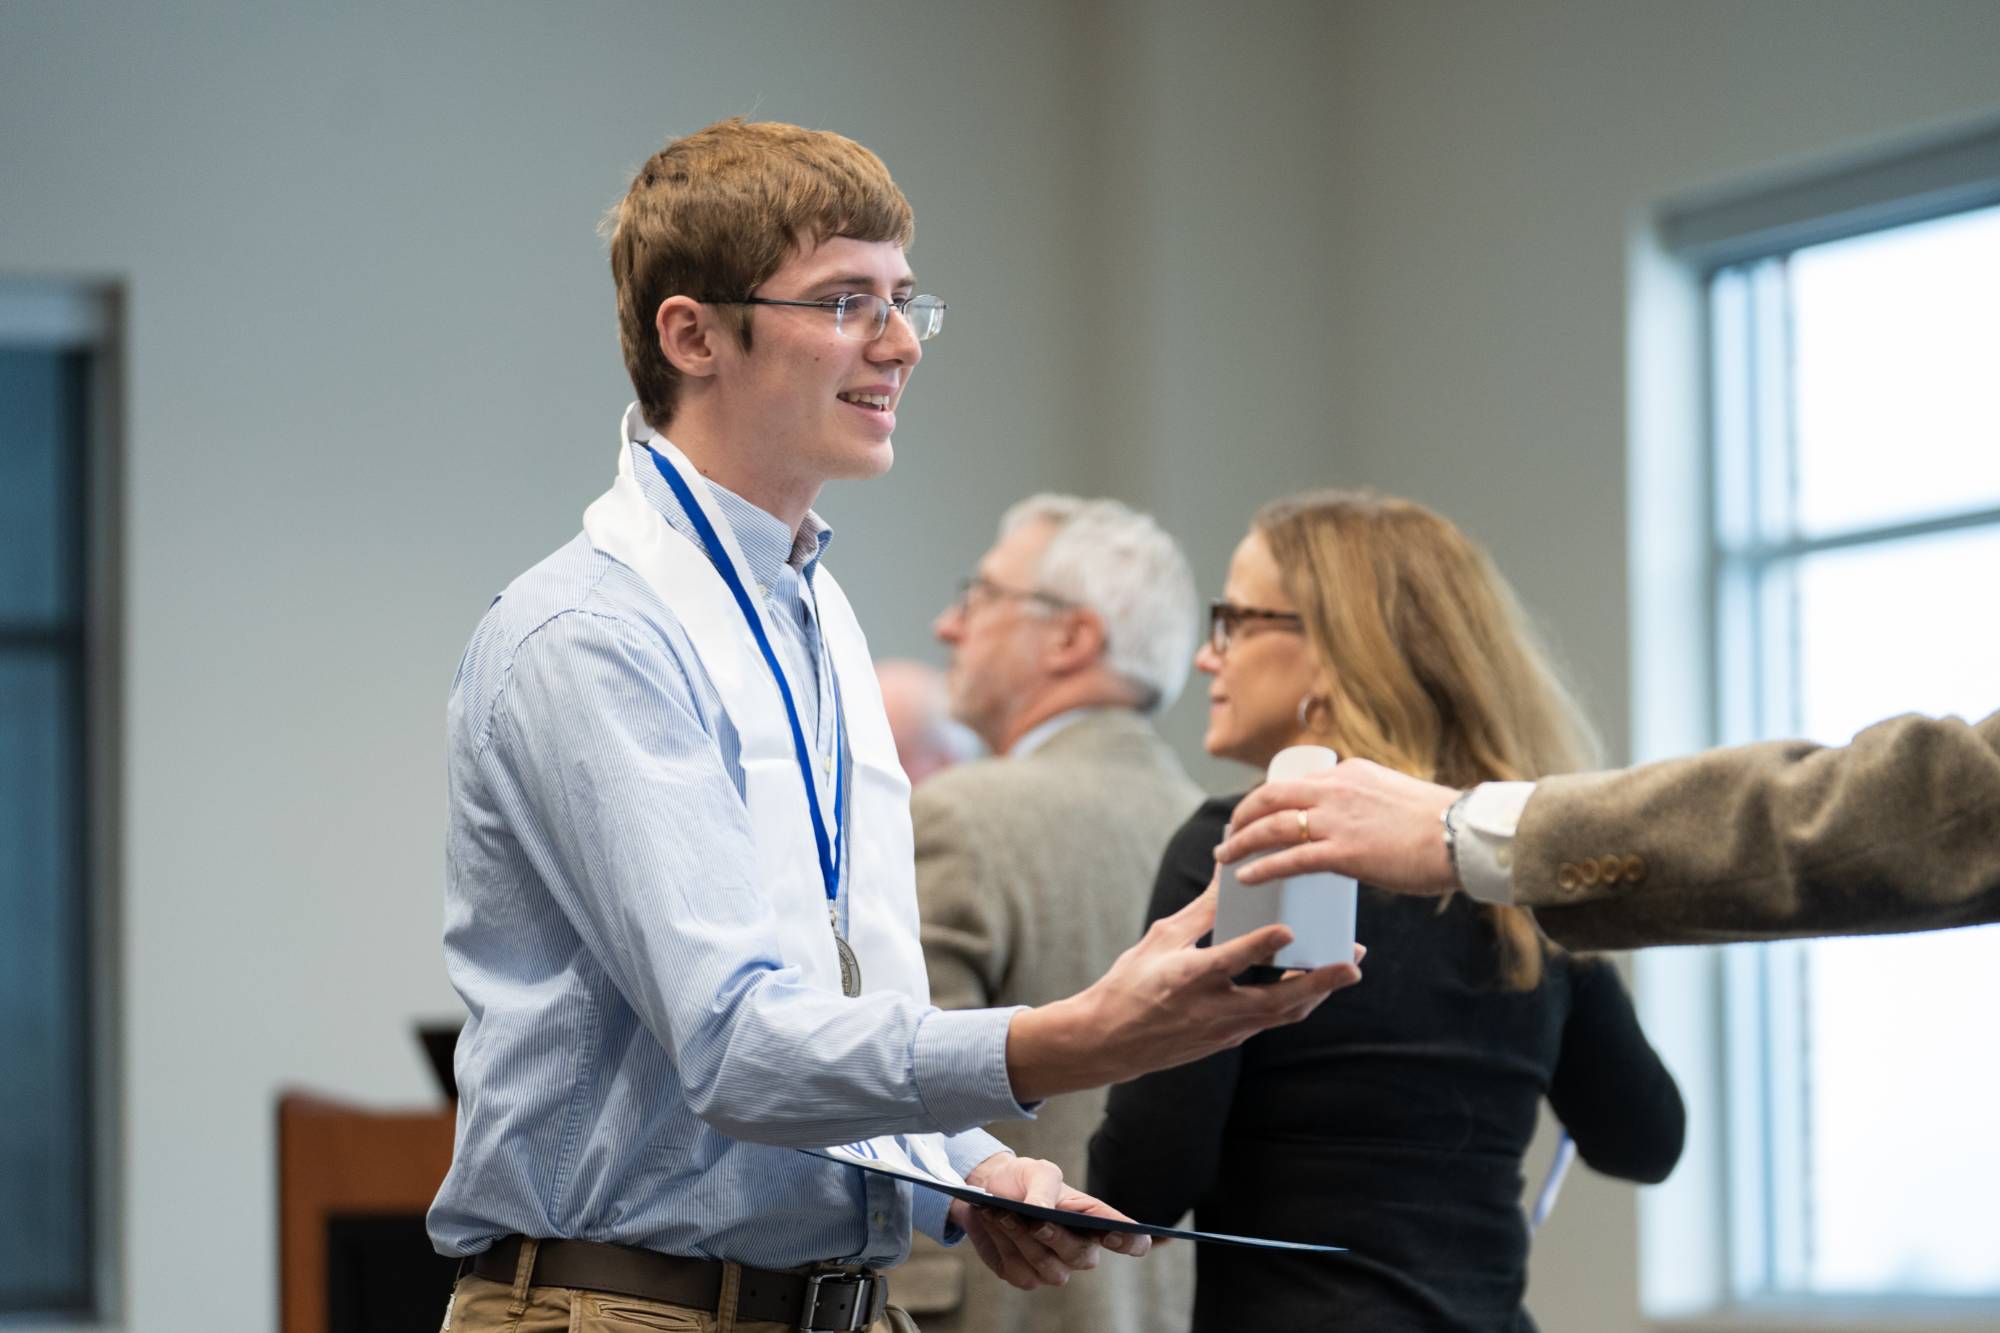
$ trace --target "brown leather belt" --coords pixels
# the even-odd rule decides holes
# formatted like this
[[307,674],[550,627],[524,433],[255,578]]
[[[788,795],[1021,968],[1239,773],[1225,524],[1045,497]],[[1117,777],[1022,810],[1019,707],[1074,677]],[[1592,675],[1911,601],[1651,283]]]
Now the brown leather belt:
[[[720,1261],[677,1256],[606,1243],[553,1239],[539,1242],[528,1284],[612,1293],[707,1311],[719,1308],[725,1265]],[[887,1302],[887,1279],[874,1271],[807,1273],[767,1270],[742,1265],[736,1317],[748,1322],[773,1322],[813,1333],[848,1333],[866,1328],[880,1316]],[[523,1237],[510,1236],[465,1261],[462,1269],[486,1280],[510,1285],[515,1282]]]

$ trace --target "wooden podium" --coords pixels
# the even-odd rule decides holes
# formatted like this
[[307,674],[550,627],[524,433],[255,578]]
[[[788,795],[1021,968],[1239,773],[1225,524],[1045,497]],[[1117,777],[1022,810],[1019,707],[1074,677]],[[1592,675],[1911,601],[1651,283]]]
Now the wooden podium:
[[278,1102],[279,1261],[281,1333],[346,1333],[351,1329],[431,1333],[442,1321],[455,1263],[432,1252],[423,1237],[423,1218],[450,1165],[455,1117],[449,1106],[429,1111],[384,1112],[364,1109],[301,1092],[286,1092]]

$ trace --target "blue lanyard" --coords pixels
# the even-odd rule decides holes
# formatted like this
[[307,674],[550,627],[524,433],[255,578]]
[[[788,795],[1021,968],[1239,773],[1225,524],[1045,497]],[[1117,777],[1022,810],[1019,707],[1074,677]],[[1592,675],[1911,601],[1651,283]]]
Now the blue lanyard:
[[837,900],[841,846],[844,842],[846,821],[845,794],[839,758],[842,752],[842,728],[837,689],[833,701],[835,729],[835,804],[838,842],[830,839],[820,807],[810,754],[793,694],[757,611],[716,532],[680,474],[668,460],[648,447],[651,458],[696,530],[711,561],[732,594],[749,627],[780,692],[787,712],[796,758],[809,808],[826,897],[830,905]]

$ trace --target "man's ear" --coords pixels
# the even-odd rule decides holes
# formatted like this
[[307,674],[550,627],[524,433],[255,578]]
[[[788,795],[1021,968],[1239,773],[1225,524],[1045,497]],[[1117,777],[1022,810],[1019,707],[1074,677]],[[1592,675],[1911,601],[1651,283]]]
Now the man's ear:
[[1090,668],[1101,661],[1107,645],[1107,636],[1102,619],[1094,610],[1074,606],[1058,613],[1058,632],[1048,650],[1050,667],[1061,675]]
[[718,321],[713,309],[687,296],[676,294],[663,301],[656,312],[655,328],[661,352],[668,362],[685,377],[709,378],[717,373],[716,343],[727,334]]

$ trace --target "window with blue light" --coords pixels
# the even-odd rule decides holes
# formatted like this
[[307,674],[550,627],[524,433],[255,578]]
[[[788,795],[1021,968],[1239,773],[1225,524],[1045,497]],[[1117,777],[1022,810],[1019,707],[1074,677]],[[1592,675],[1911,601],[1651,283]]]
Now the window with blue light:
[[46,283],[0,283],[0,1072],[0,1323],[24,1314],[73,1318],[103,1314],[108,1072],[108,879],[112,865],[110,722],[116,679],[108,654],[110,474],[104,405],[108,362],[99,302],[92,293]]
[[[1715,739],[1723,744],[1794,735],[1838,745],[1872,722],[1907,711],[1978,719],[2000,707],[2000,619],[1992,611],[2000,581],[2000,208],[1987,205],[1747,256],[1714,267],[1706,277],[1712,421],[1712,542]],[[1931,934],[1797,942],[1727,949],[1721,962],[1730,1284],[1738,1301],[1890,1300],[1943,1306],[2000,1301],[2000,1237],[1992,1202],[2000,1193],[2000,1058],[2000,927]]]

